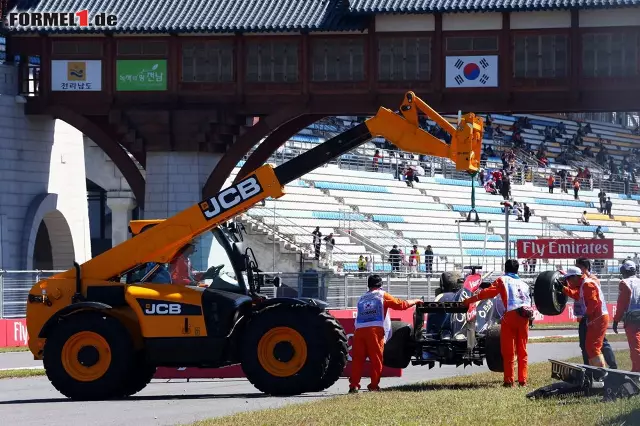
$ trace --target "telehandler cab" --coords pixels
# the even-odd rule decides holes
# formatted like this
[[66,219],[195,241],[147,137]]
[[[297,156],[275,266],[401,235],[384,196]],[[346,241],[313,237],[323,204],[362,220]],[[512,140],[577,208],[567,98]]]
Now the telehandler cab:
[[[149,384],[157,366],[192,367],[219,367],[240,363],[248,380],[262,392],[275,395],[292,395],[326,389],[338,379],[347,361],[347,339],[344,329],[325,310],[325,302],[301,298],[265,298],[259,294],[264,278],[259,272],[251,251],[243,248],[236,231],[224,223],[268,197],[280,198],[286,184],[375,137],[384,137],[401,150],[452,159],[457,169],[475,172],[479,167],[483,120],[471,113],[461,116],[456,128],[411,92],[407,92],[398,113],[381,107],[375,116],[277,167],[263,165],[216,195],[165,220],[131,222],[134,237],[80,265],[35,284],[28,295],[27,322],[30,349],[36,359],[42,359],[49,381],[65,396],[78,400],[95,400],[125,397],[135,394]],[[235,280],[222,272],[219,266],[206,271],[214,282],[208,287],[153,283],[148,281],[158,269],[175,258],[183,246],[205,232],[210,230],[229,257]],[[419,111],[430,118],[451,135],[451,144],[444,143],[418,126]]]

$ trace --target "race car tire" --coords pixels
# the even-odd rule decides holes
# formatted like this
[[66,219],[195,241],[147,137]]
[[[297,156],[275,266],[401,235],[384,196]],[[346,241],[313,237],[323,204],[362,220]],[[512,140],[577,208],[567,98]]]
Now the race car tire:
[[489,327],[485,336],[485,357],[487,366],[491,372],[504,372],[504,365],[501,350],[500,331],[500,325],[494,325]]
[[383,365],[392,368],[399,368],[404,369],[409,365],[413,353],[412,334],[413,330],[410,324],[400,321],[391,321],[391,329],[392,333],[390,339],[386,342],[383,354]]
[[546,271],[539,274],[535,282],[533,296],[535,307],[542,315],[548,315],[553,316],[560,315],[565,309],[567,301],[567,297],[566,295],[555,290],[554,285],[561,276],[561,274],[557,271]]

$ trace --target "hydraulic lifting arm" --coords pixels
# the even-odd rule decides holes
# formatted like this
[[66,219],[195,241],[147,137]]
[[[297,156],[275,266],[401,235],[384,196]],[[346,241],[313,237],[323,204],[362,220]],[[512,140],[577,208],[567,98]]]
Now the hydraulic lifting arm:
[[[257,203],[269,197],[278,198],[284,195],[283,188],[288,183],[375,137],[383,137],[404,151],[452,159],[458,170],[478,171],[483,131],[483,120],[472,113],[464,115],[456,128],[427,105],[412,92],[407,92],[398,114],[381,106],[377,114],[364,122],[275,168],[269,165],[264,165],[250,173],[237,183],[223,190],[215,196],[189,208],[168,219],[160,221],[152,228],[82,264],[82,279],[105,280],[118,278],[122,274],[141,264],[149,262],[169,263],[180,248],[195,237],[216,227],[252,207]],[[447,144],[419,127],[419,111],[433,120],[451,136],[451,143]],[[74,278],[76,273],[73,268],[56,276],[56,278]]]

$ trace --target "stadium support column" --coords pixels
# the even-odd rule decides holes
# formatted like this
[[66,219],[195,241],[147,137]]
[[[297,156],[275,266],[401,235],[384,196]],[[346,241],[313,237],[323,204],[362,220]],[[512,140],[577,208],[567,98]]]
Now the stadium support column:
[[112,247],[113,247],[127,240],[129,236],[128,226],[131,219],[133,208],[134,210],[137,204],[131,192],[125,191],[124,192],[116,191],[112,192],[108,192],[106,203],[111,212],[111,224],[112,232],[111,230]]
[[[151,151],[146,153],[146,181],[144,215],[144,219],[166,219],[201,201],[203,187],[209,176],[222,157],[220,153]],[[196,240],[197,250],[191,257],[193,267],[197,270],[206,270],[208,265],[212,264],[217,265],[225,262],[220,259],[221,253],[215,254],[212,247],[213,239],[211,233],[207,233]]]

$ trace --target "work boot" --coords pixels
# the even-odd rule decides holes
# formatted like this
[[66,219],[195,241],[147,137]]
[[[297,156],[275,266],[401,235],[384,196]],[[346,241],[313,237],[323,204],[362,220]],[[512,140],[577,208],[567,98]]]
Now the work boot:
[[519,386],[522,387],[527,387],[527,383],[525,382],[519,382]]
[[359,389],[360,389],[360,385],[356,385],[358,386],[350,386],[349,389],[348,393],[358,393]]
[[505,382],[504,384],[503,382],[503,387],[507,388],[511,388],[515,386],[514,383],[509,383]]
[[373,392],[377,392],[381,391],[381,390],[379,386],[373,387],[371,385],[367,385],[369,386],[367,387],[369,391]]

